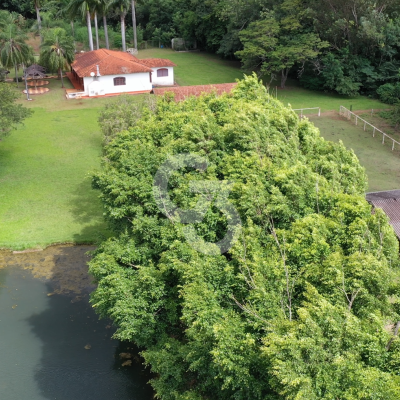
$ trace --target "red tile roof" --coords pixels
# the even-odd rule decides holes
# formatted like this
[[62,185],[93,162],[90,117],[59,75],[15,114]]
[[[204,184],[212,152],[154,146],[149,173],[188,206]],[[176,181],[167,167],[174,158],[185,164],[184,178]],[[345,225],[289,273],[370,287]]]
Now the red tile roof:
[[171,61],[167,59],[160,59],[154,58],[151,58],[147,59],[138,59],[137,61],[142,64],[152,68],[163,67],[175,67],[176,65]]
[[161,96],[167,92],[171,92],[175,93],[175,101],[179,101],[183,100],[188,97],[193,96],[199,96],[203,93],[210,93],[215,90],[218,95],[220,95],[223,93],[230,93],[233,88],[238,84],[235,83],[227,83],[223,84],[200,85],[192,86],[182,86],[178,87],[158,88],[153,89],[154,94]]
[[366,195],[366,199],[375,207],[380,208],[384,211],[389,218],[391,224],[398,238],[400,239],[400,190],[392,190],[388,191],[369,193]]
[[143,72],[152,72],[151,67],[161,67],[174,66],[176,65],[169,60],[163,59],[145,59],[141,60],[128,53],[104,49],[100,49],[83,53],[77,54],[73,63],[72,67],[80,78],[89,77],[92,72],[97,73],[97,64],[99,68],[100,75],[115,75],[136,73]]

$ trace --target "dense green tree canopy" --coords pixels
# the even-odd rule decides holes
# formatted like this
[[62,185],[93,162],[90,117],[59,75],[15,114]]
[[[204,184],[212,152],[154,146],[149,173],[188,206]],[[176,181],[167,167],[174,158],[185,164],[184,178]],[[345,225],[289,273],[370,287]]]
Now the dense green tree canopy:
[[[100,246],[90,264],[90,270],[99,284],[90,301],[101,315],[111,317],[118,328],[115,337],[136,343],[142,350],[143,357],[156,375],[152,382],[159,398],[167,400],[200,399],[393,400],[400,398],[399,358],[400,344],[395,326],[399,318],[398,243],[385,215],[378,209],[373,212],[364,198],[366,179],[364,171],[353,152],[320,137],[318,129],[272,98],[255,77],[246,77],[230,95],[216,96],[211,94],[177,103],[167,96],[151,111],[142,110],[142,117],[126,131],[120,133],[106,146],[102,170],[94,176],[93,185],[98,189],[115,236]],[[192,210],[205,194],[192,188],[209,187],[228,181],[231,186],[228,200],[240,215],[242,226],[238,239],[226,254],[208,255],[197,251],[186,238],[187,226],[158,206],[153,190],[155,173],[170,156],[188,153],[208,159],[207,169],[182,167],[171,174],[167,190],[171,201],[183,210]],[[212,196],[207,199],[212,202],[201,221],[190,226],[204,242],[215,243],[225,235],[229,221],[219,209],[217,199]]]
[[0,82],[0,139],[5,136],[9,134],[12,130],[26,118],[32,114],[32,110],[28,109],[24,107],[20,104],[16,104],[16,100],[20,97],[8,84]]

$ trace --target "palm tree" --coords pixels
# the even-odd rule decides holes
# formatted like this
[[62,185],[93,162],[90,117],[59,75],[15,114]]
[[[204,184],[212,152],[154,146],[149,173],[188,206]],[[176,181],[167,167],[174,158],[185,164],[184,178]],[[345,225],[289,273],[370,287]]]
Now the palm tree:
[[74,20],[74,16],[73,16],[68,12],[69,0],[51,0],[46,3],[47,7],[56,10],[54,14],[55,18],[59,20],[68,20],[70,23],[72,36],[74,40],[74,48],[75,46],[75,35]]
[[2,65],[7,68],[12,68],[13,66],[15,70],[16,82],[18,88],[18,80],[17,71],[20,64],[29,64],[33,62],[33,53],[32,48],[25,43],[27,37],[19,31],[15,24],[9,24],[0,31],[0,60]]
[[62,82],[62,89],[64,87],[62,70],[74,61],[74,48],[72,38],[66,35],[65,29],[60,28],[56,28],[51,30],[45,38],[41,48],[40,63],[50,70],[53,71],[57,70]]
[[98,25],[97,12],[95,8],[94,15],[95,28],[96,44],[96,49],[98,50],[100,48],[99,45],[99,40]]
[[38,28],[40,37],[42,43],[43,39],[41,31],[41,25],[40,8],[40,0],[34,0],[34,6],[36,11],[37,21]]
[[126,51],[126,38],[125,34],[126,30],[125,25],[125,18],[129,10],[130,4],[131,4],[131,0],[113,0],[112,5],[115,7],[118,12],[120,16],[121,25],[122,47],[123,51]]
[[71,17],[79,16],[79,15],[86,19],[88,32],[89,42],[89,47],[92,52],[94,50],[93,45],[93,41],[91,23],[91,14],[95,8],[96,2],[93,0],[71,0],[68,6],[67,10]]
[[132,18],[133,31],[134,41],[134,48],[137,49],[137,30],[136,17],[135,0],[131,0]]
[[98,6],[97,8],[100,15],[101,15],[103,19],[104,35],[105,33],[106,48],[109,49],[109,41],[107,23],[107,17],[106,17],[109,10],[111,4],[110,0],[98,0]]

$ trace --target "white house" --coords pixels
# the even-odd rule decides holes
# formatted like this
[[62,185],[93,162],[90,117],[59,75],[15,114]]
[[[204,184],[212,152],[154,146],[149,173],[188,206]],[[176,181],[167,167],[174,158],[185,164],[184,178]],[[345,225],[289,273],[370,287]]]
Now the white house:
[[[71,72],[66,74],[76,89],[80,91],[79,96],[99,96],[111,94],[128,93],[149,93],[155,85],[174,85],[174,74],[173,67],[176,65],[167,59],[139,59],[129,53],[104,49],[100,49],[92,51],[78,54],[71,66]],[[75,97],[76,93],[69,93],[69,97]]]
[[138,60],[140,63],[151,68],[152,72],[151,80],[153,85],[158,86],[169,86],[174,85],[174,66],[177,66],[168,59],[157,59],[153,58],[151,59],[144,59]]

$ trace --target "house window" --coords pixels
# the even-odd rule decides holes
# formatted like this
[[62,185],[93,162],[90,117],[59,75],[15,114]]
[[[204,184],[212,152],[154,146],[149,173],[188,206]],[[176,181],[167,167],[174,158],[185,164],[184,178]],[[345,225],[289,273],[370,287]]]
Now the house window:
[[157,72],[157,77],[167,77],[168,75],[168,69],[164,68],[162,69],[158,69]]
[[118,77],[114,78],[114,86],[126,85],[126,78],[124,77]]

